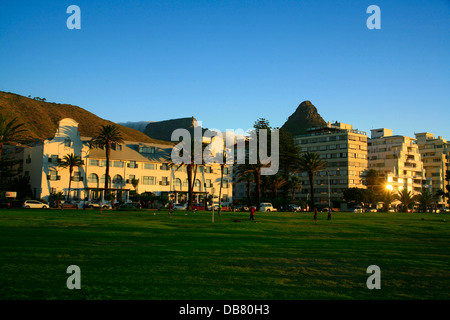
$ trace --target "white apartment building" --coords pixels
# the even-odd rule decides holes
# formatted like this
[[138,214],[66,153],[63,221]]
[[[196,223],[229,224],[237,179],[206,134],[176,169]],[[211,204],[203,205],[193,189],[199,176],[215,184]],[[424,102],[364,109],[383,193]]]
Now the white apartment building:
[[[424,133],[419,133],[415,134],[425,170],[426,170],[426,178],[431,179],[432,187],[432,194],[435,195],[440,190],[446,191],[448,183],[445,179],[446,172],[450,170],[450,143],[439,135],[436,139],[434,134],[426,132]],[[437,204],[441,206],[446,205],[446,200],[440,195],[437,199]]]
[[[23,172],[30,177],[30,184],[35,198],[47,199],[53,193],[61,191],[67,195],[70,178],[71,184],[70,198],[76,200],[83,200],[88,201],[101,199],[105,193],[104,185],[107,178],[109,182],[109,190],[116,195],[116,201],[127,201],[131,190],[135,190],[138,194],[151,193],[157,196],[167,194],[174,202],[182,202],[187,198],[188,184],[186,166],[170,166],[170,156],[173,144],[169,143],[163,144],[126,141],[121,144],[113,144],[110,159],[109,178],[105,176],[106,155],[104,150],[97,148],[91,148],[89,142],[92,138],[79,136],[78,124],[74,119],[66,118],[59,121],[59,126],[54,137],[38,143],[32,147],[24,149],[24,159]],[[220,164],[199,166],[195,177],[194,190],[195,202],[203,201],[203,197],[212,195],[215,202],[219,202],[218,198],[221,178]],[[228,205],[232,200],[232,167],[225,166],[222,188],[222,205]],[[74,169],[73,175],[69,178],[69,170],[58,166],[59,161],[66,155],[71,153],[80,156],[83,161],[83,166]],[[138,184],[135,189],[132,183],[133,179],[138,180]]]
[[386,187],[394,192],[405,188],[413,194],[421,193],[422,188],[429,188],[431,184],[430,179],[427,179],[420,151],[416,139],[409,137],[397,135],[393,135],[393,130],[384,128],[371,130],[371,137],[368,142],[369,164],[369,169],[376,169],[385,179]]

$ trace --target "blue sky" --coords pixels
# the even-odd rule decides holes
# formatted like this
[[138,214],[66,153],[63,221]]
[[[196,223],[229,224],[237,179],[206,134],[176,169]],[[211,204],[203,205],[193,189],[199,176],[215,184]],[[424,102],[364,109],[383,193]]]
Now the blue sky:
[[[394,134],[414,136],[414,132],[431,132],[450,140],[450,0],[410,1],[349,0],[345,1],[249,1],[245,0],[233,1],[105,1],[50,1],[3,1],[0,5],[0,90],[25,95],[44,97],[49,101],[77,105],[101,117],[115,122],[136,121],[155,121],[194,116],[208,128],[225,129],[249,129],[259,117],[267,118],[273,126],[281,126],[303,100],[311,100],[325,120],[349,123],[362,131],[383,127],[394,129]],[[381,8],[381,30],[370,30],[366,27],[367,7],[373,3]],[[73,3],[81,8],[81,30],[68,30],[66,8]]]

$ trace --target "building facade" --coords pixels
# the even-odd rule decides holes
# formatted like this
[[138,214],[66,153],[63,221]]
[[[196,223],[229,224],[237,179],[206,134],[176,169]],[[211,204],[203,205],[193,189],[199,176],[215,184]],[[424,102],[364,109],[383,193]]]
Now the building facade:
[[446,199],[442,196],[436,196],[437,192],[440,190],[446,192],[446,188],[449,183],[445,180],[446,172],[450,170],[450,143],[439,135],[436,139],[434,134],[426,132],[424,133],[419,133],[415,134],[419,151],[421,155],[426,174],[426,178],[431,179],[431,189],[432,193],[436,198],[438,206],[446,206]]
[[[328,205],[329,197],[332,206],[334,201],[340,201],[343,197],[343,191],[349,188],[366,188],[363,182],[363,174],[367,170],[368,166],[367,136],[365,132],[353,129],[352,125],[337,122],[333,124],[329,123],[326,126],[308,129],[307,134],[296,136],[294,140],[300,147],[302,152],[313,152],[318,154],[320,158],[327,163],[326,169],[318,172],[315,178],[315,196],[317,200],[317,204],[324,205]],[[310,198],[310,188],[307,173],[302,173],[299,175],[302,180],[302,189],[298,196],[299,200],[308,201]]]
[[[62,192],[67,195],[70,178],[71,180],[70,200],[79,201],[89,201],[102,199],[105,191],[105,182],[108,178],[108,188],[115,196],[117,201],[124,202],[129,200],[130,191],[134,191],[140,194],[149,193],[158,196],[165,194],[174,202],[183,202],[187,199],[188,183],[186,166],[171,166],[170,157],[173,145],[170,143],[164,144],[129,141],[112,145],[109,167],[109,177],[105,176],[106,158],[105,151],[99,148],[93,148],[89,142],[92,138],[79,136],[78,123],[72,119],[67,118],[61,120],[55,136],[51,139],[44,140],[24,150],[24,162],[23,167],[24,175],[30,177],[30,183],[34,197],[48,200],[51,193]],[[221,179],[221,172],[219,164],[199,166],[195,174],[194,187],[194,201],[201,202],[206,197],[212,196],[213,202],[219,202],[218,198]],[[222,205],[228,205],[232,200],[232,167],[225,165],[222,187]],[[83,166],[76,168],[69,178],[69,170],[61,168],[58,164],[64,156],[72,153],[82,158]]]
[[426,176],[421,154],[416,139],[409,137],[397,135],[393,135],[393,130],[384,128],[371,130],[371,137],[368,142],[369,162],[369,169],[374,169],[379,172],[380,176],[384,177],[387,189],[395,193],[405,188],[413,194],[417,194],[421,192],[423,188],[430,188],[430,180]]

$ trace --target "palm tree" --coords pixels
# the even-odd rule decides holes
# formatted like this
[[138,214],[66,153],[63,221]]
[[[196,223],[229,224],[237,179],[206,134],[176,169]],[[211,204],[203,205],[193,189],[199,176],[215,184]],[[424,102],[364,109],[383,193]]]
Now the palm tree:
[[246,174],[251,174],[253,175],[253,179],[255,183],[256,199],[256,210],[258,211],[260,210],[261,196],[261,169],[265,166],[259,161],[255,164],[249,164],[247,160],[246,163],[240,165],[236,167],[235,172],[237,174],[240,176]]
[[10,120],[6,117],[0,114],[0,158],[1,160],[1,155],[4,144],[10,143],[14,143],[18,139],[20,134],[26,130],[22,129],[23,123],[18,123],[18,119],[14,118]]
[[421,209],[425,212],[426,212],[429,207],[432,206],[434,199],[432,193],[427,189],[422,189],[421,193],[416,196],[416,200],[419,204]]
[[302,185],[301,180],[298,176],[294,175],[291,175],[287,183],[288,188],[291,192],[291,200],[294,200],[296,191],[301,191],[302,189]]
[[[190,153],[189,162],[185,163],[186,162],[180,163],[175,163],[169,158],[169,167],[176,166],[177,169],[186,164],[186,168],[188,179],[188,210],[192,210],[193,200],[193,194],[194,186],[196,179],[196,174],[199,167],[204,165],[203,151],[208,144],[202,142],[202,149],[200,155],[196,153],[195,143],[197,142],[194,137],[187,143],[190,143]],[[179,151],[180,153],[180,157],[184,157],[183,153],[185,149],[182,145]],[[199,156],[202,156],[202,163],[200,164],[196,163],[196,158],[198,161]]]
[[313,212],[315,208],[314,185],[314,177],[316,173],[321,170],[325,169],[326,166],[326,162],[320,159],[318,153],[309,152],[301,154],[299,161],[299,170],[302,172],[306,172],[308,175],[310,185],[311,193],[311,199],[312,203],[311,208]]
[[403,189],[398,191],[397,194],[394,195],[394,199],[397,200],[402,204],[404,212],[407,212],[408,208],[410,208],[415,202],[415,198],[412,193],[412,192],[407,190],[407,188],[403,188]]
[[80,156],[74,155],[73,153],[66,155],[65,155],[61,161],[62,162],[59,162],[58,166],[62,168],[69,168],[69,183],[67,196],[67,200],[69,200],[71,188],[72,175],[74,168],[79,167],[81,167],[84,163]]
[[[220,165],[221,173],[220,185],[219,192],[219,205],[220,203],[221,204],[221,198],[223,181],[224,169],[227,164],[227,158],[228,156],[226,151],[222,150],[219,155],[221,157],[221,161]],[[219,206],[219,207],[218,213],[220,217],[221,214],[221,205]]]
[[278,198],[278,189],[279,189],[285,185],[287,184],[287,180],[282,176],[280,174],[276,174],[271,177],[271,180],[270,182],[275,198]]
[[111,148],[113,143],[117,144],[119,143],[123,143],[123,139],[119,127],[115,124],[111,125],[102,125],[100,129],[94,137],[89,141],[94,147],[98,147],[104,149],[106,157],[105,184],[104,188],[108,191],[109,183],[109,163],[111,152]]

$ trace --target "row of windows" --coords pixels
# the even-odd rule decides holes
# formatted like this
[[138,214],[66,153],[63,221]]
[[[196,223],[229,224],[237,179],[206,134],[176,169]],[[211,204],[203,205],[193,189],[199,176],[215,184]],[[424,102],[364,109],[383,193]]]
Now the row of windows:
[[[97,174],[91,173],[88,177],[88,183],[97,183],[104,184],[106,179],[106,174],[102,175],[100,180]],[[156,185],[157,179],[153,176],[142,176],[142,185]],[[176,187],[188,187],[188,179],[184,179],[183,184],[180,178],[176,178],[172,184]],[[48,179],[53,181],[60,180],[60,176],[57,173],[57,171],[51,171],[49,175],[48,174]],[[117,184],[119,185],[123,184],[123,179],[121,175],[115,175],[112,181],[113,184]],[[80,172],[75,172],[71,179],[74,181],[83,181],[83,177],[81,177]],[[169,185],[168,177],[162,177],[159,184],[165,186]],[[225,189],[229,187],[229,181],[225,178],[222,185]],[[135,175],[129,175],[129,179],[125,183],[132,183],[132,181],[136,179]],[[212,187],[212,181],[209,179],[205,180],[206,186],[208,188]],[[200,187],[201,183],[199,179],[196,179],[194,185],[196,187]],[[111,183],[111,177],[107,180]]]
[[[93,166],[106,167],[106,160],[89,159],[88,165]],[[142,166],[143,169],[154,170],[158,170],[158,165],[155,163],[143,163]],[[123,168],[126,162],[124,161],[110,161],[109,164],[110,167]],[[208,167],[197,167],[197,172],[213,173],[213,168],[206,166]],[[139,164],[135,161],[130,161],[126,164],[128,168],[139,168]],[[167,163],[163,163],[159,166],[159,170],[162,170],[166,171],[171,169]],[[186,166],[180,166],[178,167],[174,167],[176,172],[186,172]],[[224,174],[226,175],[230,173],[229,167],[224,167]]]

